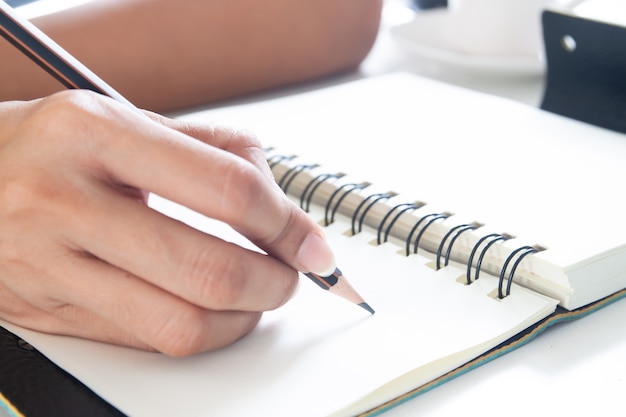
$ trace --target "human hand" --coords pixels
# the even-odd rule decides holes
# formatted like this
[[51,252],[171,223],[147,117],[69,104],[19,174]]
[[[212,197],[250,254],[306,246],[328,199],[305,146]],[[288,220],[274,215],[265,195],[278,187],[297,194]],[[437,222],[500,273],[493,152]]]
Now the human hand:
[[[252,330],[264,311],[280,306],[291,297],[297,282],[297,270],[324,274],[334,269],[334,260],[318,226],[286,198],[274,182],[257,141],[247,133],[172,120],[153,114],[140,115],[105,97],[83,91],[67,91],[34,102],[0,102],[0,318],[39,331],[76,336],[182,356],[218,348],[235,341]],[[146,206],[147,192],[152,192],[203,214],[228,223],[269,254],[250,251],[198,231]]]

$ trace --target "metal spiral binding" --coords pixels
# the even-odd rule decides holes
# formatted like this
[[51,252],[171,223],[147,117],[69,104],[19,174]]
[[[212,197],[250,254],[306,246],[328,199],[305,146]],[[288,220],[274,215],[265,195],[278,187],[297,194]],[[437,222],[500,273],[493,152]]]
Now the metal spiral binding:
[[[366,188],[372,184],[364,182],[362,183],[352,183],[344,184],[336,189],[328,200],[325,209],[324,224],[327,226],[333,223],[335,215],[342,201],[352,192]],[[341,191],[345,191],[339,198],[337,202],[331,210],[331,206],[334,199]]]
[[411,252],[410,253],[411,240],[414,234],[421,224],[425,222],[425,224],[420,231],[417,236],[413,245],[414,247],[413,254],[417,254],[418,249],[420,240],[427,228],[431,225],[437,220],[449,218],[450,214],[446,213],[432,213],[422,217],[412,228],[410,232],[407,237],[406,241],[405,250],[406,256],[409,256]]
[[299,164],[289,169],[278,182],[279,187],[280,187],[286,195],[288,193],[288,189],[290,185],[297,176],[297,175],[306,170],[317,168],[320,165],[314,164]]
[[[474,281],[479,280],[479,275],[481,268],[483,259],[489,248],[499,241],[505,241],[513,237],[507,234],[493,233],[482,237],[474,246],[472,250],[467,264],[466,281],[467,285],[469,285]],[[484,246],[479,255],[476,266],[474,279],[472,282],[471,275],[471,270],[473,262],[474,257],[478,249],[484,242],[489,240],[489,242]]]
[[[351,229],[352,235],[354,235],[361,232],[364,219],[370,209],[378,202],[389,199],[393,197],[398,194],[391,192],[387,193],[379,193],[370,195],[363,200],[357,207],[354,212],[352,216],[351,225]],[[358,231],[355,226],[359,211],[365,206],[369,201],[369,203],[363,212],[358,222]]]
[[[470,285],[479,278],[483,262],[489,249],[497,243],[502,243],[514,237],[505,233],[490,233],[480,238],[474,245],[467,260],[466,276],[465,283]],[[525,257],[545,249],[538,246],[523,246],[512,251],[505,260],[499,274],[497,295],[500,300],[510,295],[512,283],[517,269]],[[455,226],[448,230],[439,243],[436,253],[436,270],[448,266],[456,240],[465,232],[479,229],[483,224],[475,222]],[[349,182],[338,186],[326,201],[324,213],[324,226],[334,223],[336,213],[346,197],[352,193],[360,191],[370,186],[370,182]],[[401,203],[389,209],[377,226],[377,244],[386,243],[393,228],[397,221],[406,213],[422,208],[427,203],[419,202]],[[417,254],[421,239],[428,228],[437,221],[449,218],[453,214],[446,212],[439,213],[435,212],[423,216],[412,226],[405,240],[405,255]],[[369,194],[363,199],[351,214],[351,231],[354,236],[361,232],[367,214],[376,204],[390,199],[396,196],[395,192]],[[308,213],[315,191],[327,181],[344,177],[345,173],[323,173],[315,176],[306,184],[300,196],[300,207]],[[317,168],[318,164],[296,164],[288,169],[277,183],[286,194],[291,184],[298,175],[305,171]],[[284,162],[289,162],[297,156],[281,155],[274,155],[266,159],[272,169]],[[473,280],[471,272],[475,257],[477,258]]]
[[[509,295],[515,272],[518,266],[523,259],[523,258],[532,253],[535,253],[539,251],[539,249],[532,246],[524,246],[519,248],[514,251],[508,256],[501,269],[499,278],[498,287],[498,298],[502,299]],[[506,293],[503,292],[503,288],[504,278],[507,269],[510,262],[518,253],[520,254],[517,258],[512,267],[507,280]]]
[[476,223],[471,224],[465,224],[456,226],[450,229],[442,239],[439,245],[436,255],[436,268],[437,270],[441,269],[441,265],[440,261],[442,252],[446,242],[450,236],[453,236],[448,247],[446,252],[444,266],[448,265],[451,252],[454,243],[459,236],[464,232],[470,230],[475,230],[483,225]]
[[346,175],[342,173],[331,174],[327,173],[323,173],[313,178],[305,187],[301,195],[300,200],[300,206],[305,212],[309,212],[312,199],[315,192],[323,183],[331,179],[337,179],[341,178]]
[[[377,244],[386,243],[392,228],[399,218],[405,213],[409,211],[417,210],[419,208],[423,207],[426,203],[418,202],[413,203],[402,203],[395,206],[387,213],[379,224],[377,231]],[[389,218],[396,210],[400,210],[391,221],[385,230],[384,237],[385,238],[381,239],[382,231],[383,227]]]
[[282,162],[287,161],[289,161],[294,159],[297,157],[294,155],[275,155],[268,158],[267,157],[267,162],[271,170],[273,170],[276,166]]

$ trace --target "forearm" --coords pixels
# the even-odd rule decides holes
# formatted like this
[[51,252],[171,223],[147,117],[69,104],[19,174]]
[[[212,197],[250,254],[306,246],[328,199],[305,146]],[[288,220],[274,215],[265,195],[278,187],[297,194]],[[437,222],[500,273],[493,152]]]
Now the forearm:
[[[182,2],[167,0],[115,0],[104,2],[94,2],[80,8],[38,19],[35,23],[99,75],[140,107],[163,111],[199,104],[310,79],[355,67],[367,54],[376,36],[382,0],[317,0],[308,2],[288,0],[189,0]],[[0,99],[26,99],[45,95],[62,87],[31,63],[12,54],[9,43],[1,43],[0,57],[12,64],[0,66],[0,76],[7,81],[0,86]]]

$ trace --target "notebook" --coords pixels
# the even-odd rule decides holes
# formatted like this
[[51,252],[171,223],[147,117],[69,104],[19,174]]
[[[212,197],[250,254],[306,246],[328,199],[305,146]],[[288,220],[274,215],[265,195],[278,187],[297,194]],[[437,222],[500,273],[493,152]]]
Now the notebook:
[[[66,337],[46,335],[4,324],[123,413],[134,416],[212,415],[333,416],[374,415],[527,342],[550,325],[585,315],[624,296],[626,281],[626,219],[620,184],[625,175],[626,142],[623,135],[515,103],[406,74],[393,74],[358,81],[290,97],[188,114],[182,118],[218,122],[252,129],[267,146],[267,156],[278,184],[323,226],[343,272],[377,313],[373,315],[303,279],[294,298],[283,308],[267,313],[251,335],[222,350],[182,359]],[[224,225],[154,195],[149,203],[156,209],[204,231],[247,246],[251,244]]]

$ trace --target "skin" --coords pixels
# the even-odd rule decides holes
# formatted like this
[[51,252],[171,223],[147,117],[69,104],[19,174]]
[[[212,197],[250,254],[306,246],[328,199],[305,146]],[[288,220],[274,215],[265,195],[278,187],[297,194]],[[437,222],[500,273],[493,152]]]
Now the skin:
[[[187,0],[183,2],[170,0],[108,0],[91,2],[74,9],[35,19],[34,23],[52,38],[137,106],[159,112],[169,111],[304,81],[355,68],[368,53],[377,33],[382,0],[318,0],[306,2],[289,0]],[[59,83],[18,53],[6,42],[0,42],[0,56],[12,65],[0,65],[0,79],[13,81],[0,84],[0,100],[28,100],[48,95],[63,88]]]
[[[260,145],[252,133],[206,124],[194,124],[170,119],[151,112],[139,113],[108,98],[86,91],[63,91],[55,81],[4,43],[0,43],[0,77],[16,81],[0,85],[1,98],[17,100],[0,102],[0,318],[37,331],[76,336],[179,356],[222,348],[252,331],[265,311],[280,307],[291,297],[298,282],[297,270],[326,276],[335,269],[334,257],[319,227],[286,198],[273,179]],[[37,24],[137,105],[162,111],[292,83],[352,68],[362,59],[373,42],[381,1],[355,0],[318,0],[314,2],[234,0],[190,0],[181,3],[170,0],[108,0],[38,20]],[[203,233],[148,208],[145,198],[152,192],[230,225],[266,252],[262,255]]]
[[[248,134],[210,126],[185,124],[153,114],[144,117],[107,98],[85,91],[68,91],[34,102],[7,102],[0,105],[0,115],[4,121],[0,134],[0,211],[0,316],[17,324],[42,331],[73,335],[158,351],[177,356],[218,348],[237,340],[252,329],[264,311],[275,308],[288,301],[297,283],[296,270],[331,269],[335,262],[319,227],[285,197],[272,179],[257,141]],[[199,232],[150,209],[145,204],[146,191],[154,192],[214,218],[226,221],[268,253],[264,256]]]

